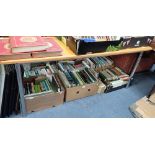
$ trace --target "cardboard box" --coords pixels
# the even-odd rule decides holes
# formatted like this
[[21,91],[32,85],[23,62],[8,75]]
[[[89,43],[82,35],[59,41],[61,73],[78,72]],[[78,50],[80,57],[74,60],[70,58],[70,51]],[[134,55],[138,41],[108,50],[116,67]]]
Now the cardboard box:
[[64,103],[64,91],[60,91],[62,92],[50,93],[52,92],[46,93],[41,93],[29,95],[25,95],[25,97],[26,109],[28,113],[41,110],[54,107],[56,106]]
[[122,48],[133,48],[145,46],[149,46],[151,43],[154,37],[152,36],[144,36],[142,37],[131,37],[123,39],[122,46]]
[[82,98],[89,96],[91,96],[97,94],[98,90],[98,82],[94,82],[96,83],[88,84],[87,84],[83,86],[79,86],[68,88],[66,88],[65,101],[70,101]]
[[100,93],[98,94],[103,93],[104,93],[106,89],[106,85],[99,80],[98,85],[98,89],[97,93]]
[[93,53],[97,53],[106,51],[106,50],[110,45],[117,46],[121,43],[122,39],[114,41],[108,41],[92,42],[86,42],[83,40],[78,40],[78,39],[76,40],[71,36],[67,37],[66,38],[66,45],[75,53],[80,55],[82,54]]
[[132,113],[135,117],[142,118],[155,118],[155,104],[149,101],[147,97],[146,96],[144,97],[143,98],[139,100],[135,103],[129,107]]

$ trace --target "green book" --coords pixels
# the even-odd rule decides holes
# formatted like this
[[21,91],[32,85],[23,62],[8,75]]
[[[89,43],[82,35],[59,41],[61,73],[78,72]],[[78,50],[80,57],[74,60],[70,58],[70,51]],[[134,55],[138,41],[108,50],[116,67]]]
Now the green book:
[[84,85],[83,81],[81,80],[75,71],[72,71],[72,72],[74,76],[77,80],[80,85]]
[[45,79],[43,82],[42,80],[43,86],[44,84],[45,91],[49,91],[51,89],[47,86],[49,85],[47,83]]
[[36,93],[38,93],[38,85],[34,85],[35,94]]

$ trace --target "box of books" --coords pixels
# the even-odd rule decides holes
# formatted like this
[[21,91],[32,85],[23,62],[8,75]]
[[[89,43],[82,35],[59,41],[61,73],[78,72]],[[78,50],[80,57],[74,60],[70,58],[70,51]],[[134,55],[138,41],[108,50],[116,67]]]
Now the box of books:
[[93,53],[106,52],[107,49],[112,46],[114,47],[118,47],[122,41],[121,37],[113,36],[69,36],[67,37],[66,38],[66,45],[75,53],[80,55],[81,54]]
[[[105,86],[106,84],[106,88],[105,92],[108,92],[125,87],[129,80],[129,75],[128,75],[119,68],[115,66],[115,65],[111,59],[107,57],[95,57],[93,58],[89,58],[85,59],[85,62],[89,67],[94,69],[94,72],[92,72],[96,77],[97,78],[102,81]],[[101,82],[100,85],[101,87]]]
[[65,102],[66,101],[70,101],[82,98],[89,96],[90,96],[94,95],[98,93],[98,82],[94,82],[96,83],[86,84],[82,86],[77,86],[69,88],[66,88]]
[[40,110],[53,107],[58,105],[63,104],[64,100],[64,89],[60,80],[59,79],[57,74],[51,71],[50,66],[51,65],[45,64],[37,64],[29,65],[31,64],[22,65],[24,66],[23,84],[24,86],[25,95],[25,99],[27,112],[39,111]]
[[65,92],[65,101],[70,101],[93,95],[97,94],[98,90],[98,81],[96,77],[93,74],[91,69],[88,65],[84,64],[82,60],[77,60],[73,61],[64,61],[58,62],[57,66],[58,68],[58,73],[60,78],[64,85],[66,91]]
[[99,77],[101,80],[106,86],[106,92],[110,92],[124,87],[126,86],[129,80],[129,75],[128,75],[122,71],[122,70],[117,67],[113,67],[113,68],[106,69],[100,72],[99,73]]

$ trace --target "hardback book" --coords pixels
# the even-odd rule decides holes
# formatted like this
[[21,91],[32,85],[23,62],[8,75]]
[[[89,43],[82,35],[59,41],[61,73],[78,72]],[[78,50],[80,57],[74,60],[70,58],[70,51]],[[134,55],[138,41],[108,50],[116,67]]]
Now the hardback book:
[[38,51],[42,51],[47,49],[48,47],[49,49],[49,46],[44,40],[41,36],[11,36],[10,39],[11,46],[13,54],[14,53],[29,52]]
[[32,57],[36,58],[43,57],[50,57],[57,56],[61,56],[63,51],[62,49],[56,42],[52,37],[43,37],[43,38],[45,42],[48,46],[48,47],[50,47],[43,51],[33,52],[32,53]]
[[7,55],[11,54],[11,46],[9,40],[9,38],[1,38],[0,41],[0,55]]
[[2,38],[4,39],[0,39],[0,61],[7,60],[12,60],[19,59],[30,58],[31,57],[30,53],[25,53],[13,54],[11,50],[11,46],[9,38]]

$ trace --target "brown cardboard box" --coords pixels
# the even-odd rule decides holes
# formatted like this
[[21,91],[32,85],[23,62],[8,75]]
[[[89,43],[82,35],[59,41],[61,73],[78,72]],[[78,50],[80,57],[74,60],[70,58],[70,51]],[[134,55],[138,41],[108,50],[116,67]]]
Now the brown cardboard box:
[[96,83],[88,84],[87,84],[83,86],[75,86],[77,87],[66,88],[65,101],[70,101],[82,98],[93,95],[97,94],[98,90],[98,82],[94,82]]
[[154,93],[149,97],[149,101],[150,101],[155,104],[155,93]]
[[148,100],[148,99],[146,96],[141,99],[137,101],[137,102],[130,106],[130,109],[133,114],[135,117],[144,118],[155,118],[155,104],[154,104]]
[[103,93],[104,93],[106,89],[106,85],[99,80],[98,83],[98,89],[97,93],[100,93],[98,94]]
[[75,53],[77,53],[77,50],[76,43],[72,37],[67,37],[66,40],[66,46],[67,46]]
[[53,93],[49,92],[51,93],[48,93],[33,95],[27,95],[25,96],[26,108],[27,112],[30,112],[28,113],[32,112],[42,110],[44,109],[53,107],[58,105],[63,104],[64,100],[64,91],[60,91],[62,92]]

